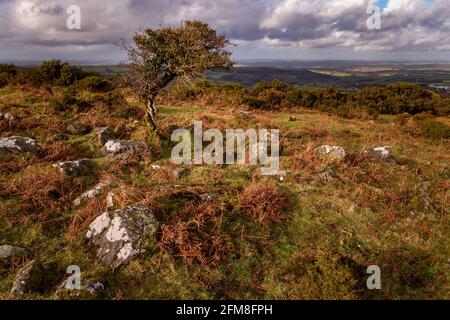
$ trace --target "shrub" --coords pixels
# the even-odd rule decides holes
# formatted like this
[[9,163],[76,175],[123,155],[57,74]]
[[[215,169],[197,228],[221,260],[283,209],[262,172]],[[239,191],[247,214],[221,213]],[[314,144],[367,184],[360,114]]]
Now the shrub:
[[2,88],[8,85],[9,79],[8,75],[4,73],[0,73],[0,88]]
[[84,90],[96,93],[108,92],[114,89],[111,82],[104,78],[99,76],[90,76],[79,81],[78,83],[78,87],[82,90]]
[[421,135],[425,137],[436,139],[449,139],[450,137],[450,127],[447,125],[441,122],[431,119],[427,119],[419,122],[419,126],[421,131]]
[[284,192],[280,191],[276,185],[252,183],[254,184],[249,185],[239,197],[238,209],[245,213],[247,216],[256,217],[259,224],[262,225],[272,222],[279,222],[283,217],[283,210],[285,207],[288,200],[288,195]]
[[5,74],[9,77],[13,77],[17,75],[17,69],[15,65],[9,64],[0,64],[0,74]]
[[220,211],[210,202],[203,202],[199,204],[190,202],[180,211],[173,216],[171,223],[161,226],[161,237],[158,246],[162,254],[167,254],[177,257],[181,257],[188,266],[195,262],[206,268],[213,266],[220,262],[227,251],[226,245],[220,230]]

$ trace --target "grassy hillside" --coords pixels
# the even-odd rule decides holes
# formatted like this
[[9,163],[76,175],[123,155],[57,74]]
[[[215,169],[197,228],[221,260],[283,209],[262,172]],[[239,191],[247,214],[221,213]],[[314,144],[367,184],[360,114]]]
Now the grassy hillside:
[[[39,154],[3,154],[0,163],[0,245],[7,244],[24,248],[18,256],[0,261],[0,299],[7,299],[17,273],[29,260],[36,259],[43,265],[45,279],[37,289],[23,296],[28,299],[84,298],[93,299],[376,299],[449,298],[449,218],[450,156],[448,139],[429,138],[420,133],[420,120],[407,117],[381,115],[375,120],[349,120],[302,108],[286,111],[253,111],[249,119],[240,114],[241,107],[229,107],[218,100],[189,102],[160,101],[160,120],[164,135],[160,138],[149,136],[144,125],[142,107],[132,95],[123,90],[126,101],[101,93],[77,92],[88,104],[62,108],[52,102],[64,90],[55,86],[52,90],[18,86],[8,86],[0,90],[0,112],[14,114],[14,120],[0,120],[0,137],[22,136],[36,139],[43,149]],[[189,128],[194,120],[202,120],[204,128],[280,128],[282,149],[281,165],[287,176],[261,177],[258,167],[233,165],[215,166],[187,166],[185,174],[178,178],[172,174],[170,133],[175,127]],[[84,239],[89,224],[107,209],[106,195],[99,196],[76,208],[71,203],[83,192],[112,177],[120,183],[111,190],[115,209],[142,202],[151,207],[160,223],[156,240],[144,242],[145,251],[126,265],[114,270],[98,262]],[[95,128],[111,126],[117,138],[139,140],[150,145],[151,154],[131,156],[125,159],[103,157]],[[56,291],[66,277],[65,270],[70,265],[80,265],[83,278],[101,281],[105,289],[96,295],[60,296]],[[58,171],[51,164],[90,157],[94,164],[90,171],[74,178]],[[342,146],[348,155],[340,162],[318,156],[314,149],[323,144]],[[364,150],[378,145],[391,146],[395,161],[388,162],[366,158]],[[368,290],[366,268],[371,265],[380,265],[382,272],[382,290]],[[449,125],[449,118],[438,118],[440,122]]]

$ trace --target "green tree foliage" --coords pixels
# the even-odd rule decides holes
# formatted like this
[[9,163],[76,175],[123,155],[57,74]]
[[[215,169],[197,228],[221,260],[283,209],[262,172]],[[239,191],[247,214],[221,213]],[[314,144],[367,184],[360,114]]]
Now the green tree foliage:
[[126,44],[122,45],[129,55],[130,82],[142,100],[147,104],[146,113],[146,121],[152,129],[157,130],[155,99],[162,89],[175,79],[186,82],[194,78],[201,77],[205,71],[220,68],[229,68],[233,66],[233,62],[230,57],[232,53],[224,49],[230,44],[229,40],[219,34],[207,24],[199,21],[187,21],[177,28],[148,29],[134,35],[134,45]]

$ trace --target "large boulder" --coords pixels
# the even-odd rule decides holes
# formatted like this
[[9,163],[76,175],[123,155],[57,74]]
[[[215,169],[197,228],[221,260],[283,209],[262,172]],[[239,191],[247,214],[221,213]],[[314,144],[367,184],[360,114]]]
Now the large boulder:
[[345,159],[346,155],[345,149],[339,146],[322,145],[316,149],[316,152],[320,155],[329,157],[329,159],[334,160],[341,160]]
[[41,146],[33,139],[25,137],[14,136],[12,137],[0,138],[0,151],[6,151],[14,153],[28,153],[26,152],[34,153],[38,152],[42,150]]
[[42,283],[43,277],[43,271],[42,267],[38,261],[34,260],[23,267],[18,273],[11,289],[10,294],[11,297],[15,297],[38,290]]
[[145,143],[139,141],[129,140],[131,141],[123,140],[109,140],[102,149],[102,154],[105,156],[115,156],[119,155],[124,156],[138,155],[143,153],[149,148]]
[[1,245],[0,248],[0,259],[6,259],[14,256],[18,254],[23,251],[23,249],[18,247],[7,245]]
[[92,168],[92,161],[89,159],[83,159],[79,160],[73,161],[68,161],[55,164],[53,164],[53,168],[57,168],[63,173],[65,173],[70,176],[80,176],[87,175],[91,172]]
[[105,193],[108,189],[116,187],[118,185],[117,181],[111,179],[103,182],[101,182],[96,185],[91,189],[87,191],[82,194],[77,198],[74,201],[72,206],[77,207],[91,199],[96,197]]
[[158,223],[150,208],[142,205],[135,205],[122,209],[103,213],[92,222],[86,235],[86,238],[93,247],[96,248],[96,255],[99,260],[105,264],[110,266],[116,268],[127,262],[133,257],[141,253],[142,240],[147,240],[155,236],[158,227]]

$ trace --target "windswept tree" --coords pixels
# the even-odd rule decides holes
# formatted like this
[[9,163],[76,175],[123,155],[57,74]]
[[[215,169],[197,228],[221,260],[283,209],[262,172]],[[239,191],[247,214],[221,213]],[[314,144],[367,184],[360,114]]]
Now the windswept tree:
[[232,45],[226,37],[220,35],[207,24],[199,21],[185,21],[179,28],[146,29],[142,32],[136,33],[133,39],[135,43],[129,44],[125,43],[123,47],[127,51],[129,60],[129,80],[142,101],[146,104],[146,120],[150,130],[158,131],[156,116],[157,110],[155,102],[158,93],[174,80],[190,83],[193,78],[201,77],[206,70],[221,69],[229,69],[235,64],[231,59],[231,52],[226,50],[227,46]]

